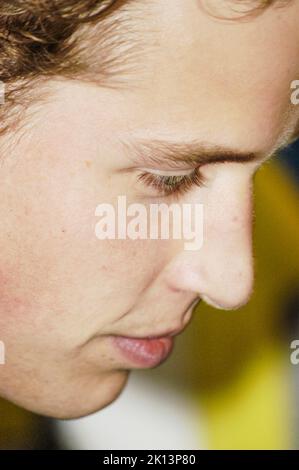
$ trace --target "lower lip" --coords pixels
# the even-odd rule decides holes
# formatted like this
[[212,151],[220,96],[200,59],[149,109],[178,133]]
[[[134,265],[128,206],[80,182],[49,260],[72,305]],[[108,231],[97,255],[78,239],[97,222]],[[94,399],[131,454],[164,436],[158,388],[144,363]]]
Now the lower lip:
[[117,348],[121,351],[124,356],[135,364],[145,367],[153,367],[162,363],[170,354],[172,350],[174,342],[173,337],[155,338],[141,338],[132,338],[120,336],[114,336],[113,341]]

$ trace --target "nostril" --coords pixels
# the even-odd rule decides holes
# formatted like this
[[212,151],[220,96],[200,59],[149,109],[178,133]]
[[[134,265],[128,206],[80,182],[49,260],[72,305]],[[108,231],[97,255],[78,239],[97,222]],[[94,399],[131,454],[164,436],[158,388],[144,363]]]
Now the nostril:
[[208,305],[217,309],[224,310],[236,310],[242,307],[248,303],[253,293],[254,283],[254,271],[252,262],[244,263],[237,269],[233,266],[224,272],[221,272],[221,275],[216,276],[205,286],[206,288],[201,294],[202,300]]
[[221,305],[220,305],[213,301],[207,296],[206,295],[202,295],[201,297],[204,302],[208,305],[218,309],[229,310],[229,309],[223,307],[225,306]]
[[230,310],[236,310],[242,307],[248,303],[252,294],[252,290],[249,291],[245,294],[237,297],[237,296],[231,299],[225,299],[224,297],[222,301],[218,301],[212,300],[209,296],[205,295],[201,296],[203,301],[208,305],[217,309],[229,311]]

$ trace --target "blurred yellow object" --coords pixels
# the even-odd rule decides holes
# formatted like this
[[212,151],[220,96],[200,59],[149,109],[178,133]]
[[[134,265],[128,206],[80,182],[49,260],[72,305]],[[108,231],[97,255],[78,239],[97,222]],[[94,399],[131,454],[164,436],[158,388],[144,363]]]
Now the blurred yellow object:
[[207,429],[210,448],[217,449],[253,449],[257,450],[264,449],[289,449],[292,445],[292,424],[291,420],[292,396],[289,382],[290,378],[286,372],[283,356],[280,349],[269,343],[261,356],[255,359],[241,377],[225,390],[205,400],[208,417]]
[[[186,330],[190,343],[190,360],[193,366],[197,363],[196,388],[200,407],[206,418],[207,440],[209,447],[215,449],[279,449],[292,448],[295,437],[293,431],[293,398],[295,391],[291,387],[291,367],[289,357],[289,340],[283,329],[286,312],[286,303],[289,292],[299,288],[299,191],[285,170],[275,163],[265,165],[257,175],[255,183],[256,207],[255,247],[256,263],[256,279],[254,293],[252,299],[246,307],[232,312],[219,311],[202,304],[196,312],[191,328]],[[294,332],[294,338],[299,338],[299,332]]]

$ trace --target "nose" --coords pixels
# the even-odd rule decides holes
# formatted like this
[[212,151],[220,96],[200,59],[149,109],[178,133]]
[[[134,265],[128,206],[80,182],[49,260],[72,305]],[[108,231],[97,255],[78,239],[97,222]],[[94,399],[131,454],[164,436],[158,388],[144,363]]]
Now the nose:
[[252,291],[253,277],[252,242],[252,210],[251,183],[248,178],[229,177],[220,177],[212,188],[205,190],[205,199],[199,194],[200,188],[194,192],[194,203],[200,202],[203,206],[203,243],[198,251],[189,251],[184,248],[185,244],[180,240],[170,245],[169,258],[157,277],[144,289],[133,309],[129,311],[131,315],[125,315],[119,326],[118,334],[128,335],[128,330],[141,337],[146,336],[149,332],[154,336],[166,331],[182,331],[190,321],[192,314],[192,307],[199,297],[209,304],[217,308],[227,310],[237,309],[248,301]]
[[203,227],[203,245],[198,252],[181,250],[173,261],[172,268],[172,285],[178,289],[191,292],[201,297],[206,303],[220,309],[229,310],[236,309],[247,303],[252,292],[254,275],[253,271],[252,238],[252,200],[251,181],[242,178],[237,181],[233,178],[229,181],[226,177],[226,181],[221,181],[213,189],[213,196],[209,196],[203,205],[204,210]]

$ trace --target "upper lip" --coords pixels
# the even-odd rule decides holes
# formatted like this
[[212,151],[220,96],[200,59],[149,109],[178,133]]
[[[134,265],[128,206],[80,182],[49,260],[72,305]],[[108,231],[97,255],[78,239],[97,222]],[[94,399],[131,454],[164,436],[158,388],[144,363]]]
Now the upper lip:
[[131,334],[127,336],[126,335],[122,335],[120,336],[124,336],[128,338],[139,339],[158,339],[168,337],[172,337],[178,334],[183,331],[184,328],[179,328],[181,329],[172,330],[168,330],[164,332],[161,333],[145,334],[141,336],[137,336],[131,335]]
[[[146,334],[141,335],[143,336],[125,335],[121,335],[121,336],[129,338],[138,339],[156,339],[175,336],[182,332],[187,326],[189,322],[183,326],[176,329],[169,329],[163,332],[158,333]],[[188,310],[188,312],[192,312],[195,305],[199,303],[202,299],[198,298],[194,301],[193,301]]]
[[176,336],[177,335],[183,331],[183,328],[178,329],[174,330],[169,331],[169,330],[165,332],[159,334],[147,335],[144,337],[149,338],[159,338]]

